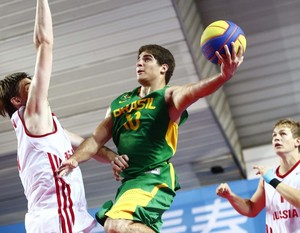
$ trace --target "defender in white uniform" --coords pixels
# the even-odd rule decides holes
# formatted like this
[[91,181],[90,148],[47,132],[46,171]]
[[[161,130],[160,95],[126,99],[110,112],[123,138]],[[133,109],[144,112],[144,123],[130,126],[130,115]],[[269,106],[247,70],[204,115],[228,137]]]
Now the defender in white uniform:
[[[53,38],[52,19],[48,0],[37,0],[34,33],[34,43],[37,53],[34,75],[32,79],[27,73],[19,72],[8,75],[0,82],[0,114],[4,117],[8,114],[15,129],[18,141],[18,164],[20,176],[28,202],[28,212],[25,218],[25,224],[27,232],[32,233],[69,233],[90,232],[95,223],[94,218],[87,213],[85,194],[81,172],[79,168],[74,169],[73,173],[63,178],[58,176],[58,169],[63,161],[74,153],[71,144],[76,147],[83,141],[82,137],[71,133],[63,129],[51,110],[48,101],[48,92],[52,68],[52,56]],[[119,161],[120,156],[103,146],[96,154],[94,158],[101,162],[112,162],[114,174],[119,174],[127,164],[125,160],[121,165]]]
[[[272,142],[275,153],[279,156],[280,162],[279,166],[272,169],[268,169],[262,166],[255,165],[254,168],[261,177],[261,178],[256,191],[250,199],[244,199],[238,196],[230,190],[228,183],[220,184],[216,191],[219,196],[226,198],[237,211],[241,214],[250,217],[254,217],[258,215],[263,208],[266,208],[266,224],[265,233],[300,233],[300,152],[300,122],[290,119],[281,119],[273,126]],[[262,228],[260,232],[264,232]]]
[[85,195],[81,172],[79,168],[68,177],[63,179],[57,176],[57,169],[64,160],[70,156],[73,152],[71,141],[74,146],[78,146],[84,139],[71,133],[66,134],[57,120],[53,115],[48,102],[48,92],[52,68],[52,57],[53,37],[52,18],[48,2],[48,0],[37,0],[35,24],[34,29],[34,43],[37,54],[34,75],[32,78],[26,73],[22,72],[14,73],[6,76],[0,83],[0,114],[5,117],[7,113],[11,118],[12,124],[15,129],[18,141],[18,166],[20,176],[28,203],[28,212],[25,218],[25,223],[26,231],[32,233],[65,233],[88,232],[92,229],[95,224],[94,218],[88,214],[86,204]]
[[[287,200],[271,185],[265,183],[266,207],[266,233],[274,233],[278,232],[283,233],[289,233],[300,232],[300,208],[295,206]],[[279,181],[292,188],[300,191],[300,161],[298,161],[289,171],[284,174],[280,174],[280,166],[274,172],[275,176],[273,177],[279,180]]]
[[89,232],[95,224],[94,220],[87,211],[84,187],[80,168],[78,167],[68,176],[62,178],[57,176],[57,170],[61,163],[73,153],[71,142],[56,117],[53,116],[54,131],[43,135],[32,135],[27,129],[23,119],[24,111],[23,107],[14,113],[11,119],[18,139],[18,163],[19,173],[24,189],[25,194],[28,201],[28,212],[25,217],[26,229],[29,232],[63,232],[67,233],[80,232]]

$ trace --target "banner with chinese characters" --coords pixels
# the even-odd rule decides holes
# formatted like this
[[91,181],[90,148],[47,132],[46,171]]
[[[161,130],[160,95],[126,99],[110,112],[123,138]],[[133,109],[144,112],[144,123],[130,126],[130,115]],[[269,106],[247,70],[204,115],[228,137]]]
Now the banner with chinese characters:
[[[248,218],[237,213],[231,206],[228,201],[217,196],[215,193],[216,188],[218,184],[210,186],[204,187],[198,189],[187,191],[178,191],[177,195],[169,211],[165,212],[163,219],[164,223],[161,233],[260,233],[265,231],[265,213],[263,210],[256,218]],[[258,179],[251,180],[243,180],[231,182],[228,182],[233,192],[244,198],[250,198],[255,191],[258,183]],[[25,233],[24,223],[20,223],[7,226],[0,226],[0,233],[14,232]],[[104,229],[98,224],[91,233],[103,233]],[[89,212],[94,216],[99,209],[90,209]]]
[[[241,215],[233,209],[227,200],[219,197],[215,194],[216,189],[219,184],[201,188],[195,190],[187,191],[178,194],[170,210],[164,214],[164,223],[162,233],[260,233],[265,232],[265,211],[262,211],[256,218],[249,218]],[[231,189],[234,192],[238,195],[244,198],[250,198],[256,190],[259,179],[253,180],[245,180],[233,182],[228,182]]]

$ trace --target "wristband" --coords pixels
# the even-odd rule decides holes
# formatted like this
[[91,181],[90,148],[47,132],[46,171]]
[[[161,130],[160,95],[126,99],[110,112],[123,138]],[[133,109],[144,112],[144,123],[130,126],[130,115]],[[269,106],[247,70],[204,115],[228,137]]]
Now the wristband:
[[279,183],[280,185],[281,181],[280,182],[277,178],[273,178],[270,182],[269,184],[275,188],[275,190]]
[[271,180],[275,179],[275,175],[272,169],[271,169],[267,170],[267,172],[263,175],[263,179],[268,183],[270,184]]

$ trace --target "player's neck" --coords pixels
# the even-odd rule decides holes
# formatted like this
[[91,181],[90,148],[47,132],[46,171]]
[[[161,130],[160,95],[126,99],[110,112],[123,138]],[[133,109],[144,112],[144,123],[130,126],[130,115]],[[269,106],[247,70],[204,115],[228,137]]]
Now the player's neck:
[[139,94],[140,99],[141,98],[142,98],[151,93],[154,91],[161,89],[166,85],[159,84],[161,85],[142,86]]
[[280,171],[283,173],[285,173],[289,171],[300,159],[300,155],[298,151],[294,151],[288,154],[283,157],[281,155]]

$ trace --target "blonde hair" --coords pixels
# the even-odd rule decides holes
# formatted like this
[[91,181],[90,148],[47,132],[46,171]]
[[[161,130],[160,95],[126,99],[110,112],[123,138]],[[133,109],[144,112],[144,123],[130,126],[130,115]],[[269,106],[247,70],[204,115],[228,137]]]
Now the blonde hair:
[[[276,127],[280,127],[284,126],[285,127],[290,128],[291,132],[292,132],[293,138],[296,138],[300,137],[300,122],[297,121],[289,118],[284,118],[286,119],[281,119],[276,122],[273,127],[273,131]],[[300,147],[299,145],[298,150],[300,153]]]
[[283,126],[290,128],[293,136],[295,138],[300,137],[300,122],[297,121],[290,118],[284,118],[286,119],[281,119],[276,122],[273,127],[273,131],[276,127]]

